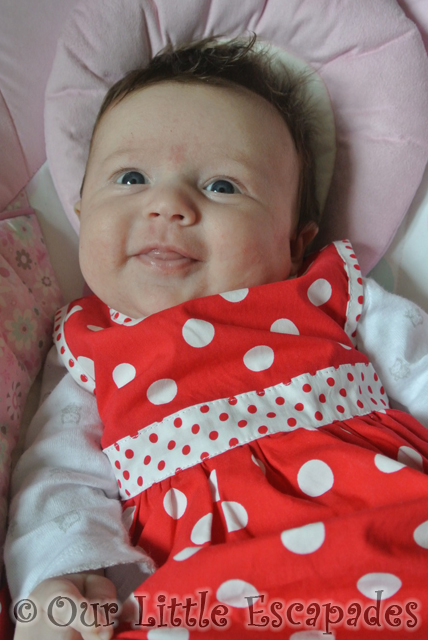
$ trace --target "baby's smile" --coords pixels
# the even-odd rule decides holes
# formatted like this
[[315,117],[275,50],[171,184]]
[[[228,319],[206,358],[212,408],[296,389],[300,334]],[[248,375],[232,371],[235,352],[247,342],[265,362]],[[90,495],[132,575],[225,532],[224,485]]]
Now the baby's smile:
[[155,244],[143,248],[135,257],[139,259],[143,264],[153,268],[166,275],[170,274],[174,274],[193,266],[198,260],[185,250],[179,247],[170,245]]

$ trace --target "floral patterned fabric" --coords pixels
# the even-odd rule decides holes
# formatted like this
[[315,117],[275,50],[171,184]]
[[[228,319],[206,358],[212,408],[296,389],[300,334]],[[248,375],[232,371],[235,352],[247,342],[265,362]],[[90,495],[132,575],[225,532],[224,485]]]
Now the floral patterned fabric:
[[29,208],[18,210],[13,207],[0,215],[0,546],[3,547],[7,512],[7,497],[10,469],[11,453],[17,442],[23,411],[29,390],[43,362],[51,343],[53,313],[61,303],[61,293],[53,271],[39,225],[33,210]]

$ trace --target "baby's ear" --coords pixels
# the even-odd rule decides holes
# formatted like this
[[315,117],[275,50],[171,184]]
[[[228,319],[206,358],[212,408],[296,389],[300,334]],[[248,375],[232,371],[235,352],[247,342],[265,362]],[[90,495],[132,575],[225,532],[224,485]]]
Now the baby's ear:
[[76,202],[74,206],[74,210],[78,217],[80,218],[81,208],[81,200],[80,200]]
[[297,273],[301,266],[306,249],[314,239],[320,229],[314,221],[310,221],[301,228],[296,231],[295,237],[292,238],[290,245],[290,250],[292,266],[290,276],[293,276]]

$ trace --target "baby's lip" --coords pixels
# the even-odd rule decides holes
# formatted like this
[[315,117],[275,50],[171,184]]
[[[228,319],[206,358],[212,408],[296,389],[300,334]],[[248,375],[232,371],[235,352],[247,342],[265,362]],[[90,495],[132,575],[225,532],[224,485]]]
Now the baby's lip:
[[154,259],[162,261],[162,260],[169,261],[179,260],[183,259],[196,260],[196,258],[183,248],[172,245],[165,245],[159,244],[157,245],[152,245],[142,248],[138,253],[138,255],[144,255]]
[[183,258],[189,258],[191,257],[180,250],[176,250],[171,248],[157,247],[144,252],[144,255],[155,258],[155,259],[168,261],[173,260],[179,260]]
[[144,264],[160,273],[168,274],[177,274],[189,268],[193,265],[198,262],[198,258],[194,257],[190,252],[180,247],[173,245],[166,245],[159,244],[147,246],[141,249],[135,256]]

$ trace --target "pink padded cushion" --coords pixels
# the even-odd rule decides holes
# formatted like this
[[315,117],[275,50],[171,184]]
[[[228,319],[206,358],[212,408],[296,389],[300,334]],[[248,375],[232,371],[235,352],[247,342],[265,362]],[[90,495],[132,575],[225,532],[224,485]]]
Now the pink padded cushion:
[[131,69],[144,64],[169,41],[180,43],[211,35],[236,36],[252,30],[263,39],[307,61],[318,73],[326,85],[333,105],[337,139],[336,165],[326,205],[320,244],[339,237],[349,236],[355,245],[364,274],[374,266],[386,250],[407,211],[421,180],[428,158],[427,106],[428,102],[428,62],[423,44],[415,24],[407,19],[395,0],[265,0],[241,0],[235,3],[228,0],[126,0],[84,0],[73,12],[60,41],[47,90],[45,117],[47,155],[55,186],[73,226],[78,230],[78,221],[72,206],[77,201],[93,124],[100,104],[109,86]]

